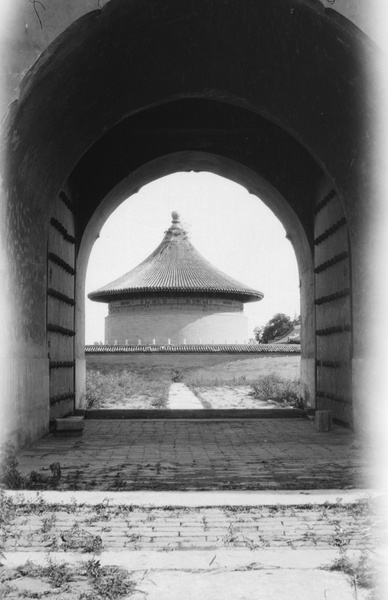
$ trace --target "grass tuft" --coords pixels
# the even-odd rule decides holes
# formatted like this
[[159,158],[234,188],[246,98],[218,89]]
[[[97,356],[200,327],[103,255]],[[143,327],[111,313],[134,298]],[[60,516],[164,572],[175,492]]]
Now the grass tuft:
[[252,393],[253,397],[259,400],[269,400],[273,403],[279,404],[283,406],[287,406],[304,409],[300,394],[300,379],[289,380],[275,374],[271,374],[260,377],[252,386]]
[[49,465],[51,475],[42,474],[34,470],[25,476],[19,472],[15,446],[12,442],[8,441],[0,448],[0,485],[7,489],[19,490],[26,489],[36,489],[40,490],[45,489],[56,489],[61,480],[61,468],[60,463],[56,462]]
[[347,556],[345,552],[340,552],[340,556],[331,563],[325,566],[324,570],[341,572],[352,578],[357,588],[362,588],[370,590],[375,589],[378,578],[378,569],[376,564],[371,559],[370,554],[365,552],[356,560],[352,560]]
[[154,408],[165,408],[168,397],[168,391],[171,384],[171,377],[170,373],[161,373],[157,372],[153,373],[150,370],[144,373],[126,371],[107,373],[102,373],[98,371],[87,371],[86,378],[86,393],[87,409],[96,409],[106,407],[114,408],[118,404],[126,404],[128,408],[131,408],[131,402],[142,399],[144,403],[150,405]]

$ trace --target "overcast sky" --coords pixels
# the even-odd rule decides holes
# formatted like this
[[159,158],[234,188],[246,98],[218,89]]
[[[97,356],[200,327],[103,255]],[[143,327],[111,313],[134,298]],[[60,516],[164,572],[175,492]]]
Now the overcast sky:
[[[196,173],[176,173],[156,180],[122,203],[106,222],[92,250],[86,277],[86,293],[93,291],[117,278],[135,267],[152,253],[162,240],[165,232],[171,224],[171,213],[174,209],[181,214],[181,223],[188,233],[192,243],[200,253],[216,267],[245,284],[264,293],[264,298],[258,302],[245,304],[244,311],[249,320],[249,335],[253,335],[255,325],[263,325],[277,312],[287,313],[291,318],[300,313],[299,280],[296,259],[292,246],[285,236],[285,230],[273,213],[255,196],[249,194],[242,186],[216,175],[204,172]],[[91,344],[95,341],[104,341],[104,319],[108,311],[108,305],[86,300],[86,343]]]

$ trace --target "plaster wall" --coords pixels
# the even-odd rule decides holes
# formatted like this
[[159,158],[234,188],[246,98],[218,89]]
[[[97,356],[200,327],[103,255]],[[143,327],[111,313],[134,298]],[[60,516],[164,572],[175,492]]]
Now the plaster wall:
[[1,410],[2,410],[0,431],[1,441],[10,440],[17,446],[27,444],[47,434],[49,430],[49,360],[36,358],[14,358],[13,360],[1,359],[0,364],[1,373],[0,386]]
[[206,344],[247,343],[248,337],[248,319],[241,313],[218,312],[211,314],[198,310],[188,312],[160,311],[138,312],[131,314],[118,314],[108,315],[105,319],[105,344],[137,344],[140,338],[142,344],[152,344],[154,339],[156,344],[170,344],[193,344],[202,343]]
[[370,356],[366,358],[353,358],[352,365],[353,393],[353,410],[355,429],[358,434],[359,443],[364,453],[365,458],[371,466],[369,473],[370,479],[367,483],[367,487],[388,489],[387,452],[387,432],[386,428],[388,412],[386,389],[386,371],[381,368],[381,356]]

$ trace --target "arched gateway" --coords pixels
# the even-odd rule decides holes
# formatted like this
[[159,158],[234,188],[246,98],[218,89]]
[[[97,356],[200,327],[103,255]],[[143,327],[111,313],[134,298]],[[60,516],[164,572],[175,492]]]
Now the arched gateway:
[[23,443],[48,432],[50,417],[71,412],[76,404],[82,407],[84,384],[84,278],[88,257],[100,227],[117,205],[147,182],[175,171],[207,170],[232,179],[261,197],[281,220],[297,255],[300,277],[302,332],[302,375],[305,405],[330,408],[338,419],[360,428],[363,423],[364,398],[357,382],[368,367],[365,339],[370,283],[368,276],[370,234],[376,201],[372,184],[374,171],[373,148],[378,91],[365,66],[374,61],[377,53],[373,44],[354,24],[315,1],[285,0],[187,0],[111,1],[103,9],[88,13],[63,32],[39,58],[23,80],[18,100],[9,109],[5,130],[6,161],[3,174],[6,215],[2,220],[9,274],[5,284],[7,301],[5,375],[6,434]]
[[117,344],[121,345],[136,344],[246,344],[248,337],[247,319],[243,314],[243,303],[261,300],[264,295],[233,279],[210,264],[194,247],[189,240],[186,231],[181,227],[179,214],[173,211],[171,224],[162,241],[152,254],[136,267],[116,280],[89,294],[91,300],[109,303],[109,313],[105,320],[105,344]]

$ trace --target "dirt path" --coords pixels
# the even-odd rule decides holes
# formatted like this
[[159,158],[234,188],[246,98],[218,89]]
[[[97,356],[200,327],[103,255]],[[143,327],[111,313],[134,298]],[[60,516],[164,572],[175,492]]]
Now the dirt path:
[[167,409],[173,410],[186,409],[202,409],[203,405],[197,397],[185,384],[181,383],[173,383],[170,388],[169,393],[167,405]]
[[283,408],[281,405],[273,403],[270,401],[264,401],[256,399],[251,394],[252,390],[251,386],[244,386],[234,387],[225,385],[209,388],[203,387],[195,388],[195,393],[201,401],[204,408],[209,409],[266,409],[274,407],[279,408]]

